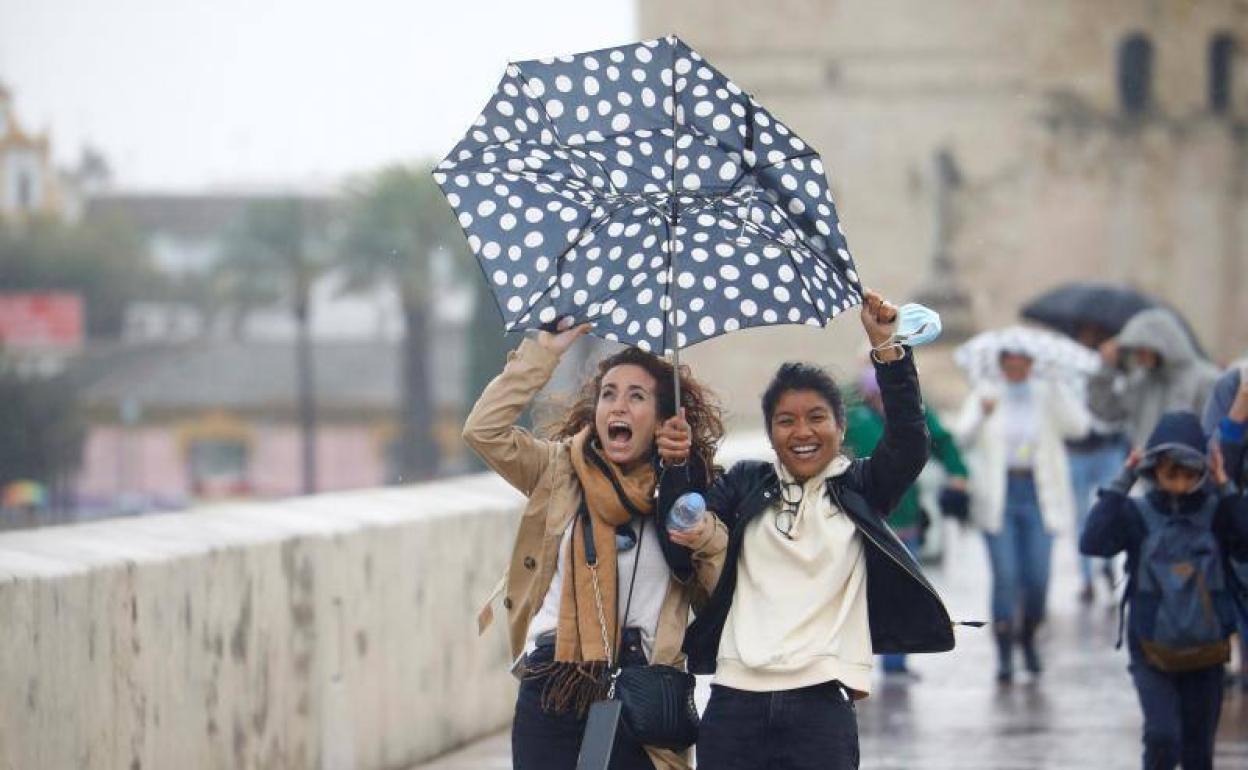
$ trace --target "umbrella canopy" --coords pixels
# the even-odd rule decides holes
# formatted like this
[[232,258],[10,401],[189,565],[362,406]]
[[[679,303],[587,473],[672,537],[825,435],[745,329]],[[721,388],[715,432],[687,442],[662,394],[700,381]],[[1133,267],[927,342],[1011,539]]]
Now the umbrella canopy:
[[464,138],[438,166],[433,175],[453,208],[499,305],[506,331],[562,328],[591,321],[596,335],[656,352],[669,352],[738,328],[785,323],[824,326],[835,314],[861,302],[862,289],[837,216],[822,160],[814,149],[678,38],[671,37],[587,53],[509,64],[496,92]]
[[1068,338],[1043,329],[1020,326],[1013,326],[982,332],[961,345],[954,352],[954,360],[973,382],[1001,380],[1003,376],[999,364],[999,357],[1004,352],[1023,353],[1033,360],[1032,377],[1081,381],[1099,368],[1100,362],[1098,355]]
[[1053,328],[1071,337],[1076,337],[1082,327],[1089,325],[1099,327],[1110,337],[1119,333],[1128,320],[1138,312],[1158,305],[1156,299],[1125,286],[1091,282],[1073,282],[1060,285],[1036,297],[1025,304],[1019,312],[1022,317]]
[[7,508],[41,507],[47,504],[47,495],[45,487],[36,481],[28,480],[16,480],[5,485],[3,492],[0,496],[0,506]]
[[1020,311],[1022,318],[1043,324],[1072,337],[1077,337],[1081,328],[1087,325],[1100,327],[1108,337],[1117,335],[1129,320],[1140,311],[1156,307],[1164,307],[1175,315],[1199,355],[1207,360],[1207,354],[1194,330],[1184,315],[1166,303],[1126,286],[1091,282],[1073,282],[1058,286],[1036,297],[1024,305]]

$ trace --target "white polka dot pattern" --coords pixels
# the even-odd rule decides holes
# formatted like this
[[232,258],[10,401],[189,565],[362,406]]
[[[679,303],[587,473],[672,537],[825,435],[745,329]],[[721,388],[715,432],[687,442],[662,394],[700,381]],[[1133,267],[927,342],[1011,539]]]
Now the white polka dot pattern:
[[825,325],[835,314],[861,302],[861,286],[841,228],[820,156],[795,134],[679,39],[671,37],[612,49],[509,65],[497,91],[468,133],[435,170],[435,179],[452,205],[498,301],[506,329],[561,328],[584,321],[594,322],[596,335],[651,350],[668,352],[739,328],[778,323]]

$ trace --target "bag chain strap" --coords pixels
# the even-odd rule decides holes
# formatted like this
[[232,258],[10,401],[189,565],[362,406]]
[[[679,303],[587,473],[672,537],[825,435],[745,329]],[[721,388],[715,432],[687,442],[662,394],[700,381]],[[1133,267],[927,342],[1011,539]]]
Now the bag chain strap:
[[[609,686],[606,698],[614,700],[617,680],[621,671],[608,638],[605,615],[598,578],[596,548],[591,561],[589,551],[587,551],[587,565],[590,569],[598,621],[607,658]],[[644,518],[641,520],[633,568],[625,609],[624,622],[626,622],[630,609],[640,558],[640,554],[644,538],[645,522]],[[592,548],[592,527],[587,504],[582,503],[582,525],[586,540],[586,544]]]
[[597,572],[597,564],[590,565],[595,601],[602,639],[607,657],[609,672],[609,685],[607,695],[608,700],[614,698],[616,678],[618,674],[612,666],[613,656],[612,648],[609,642]]

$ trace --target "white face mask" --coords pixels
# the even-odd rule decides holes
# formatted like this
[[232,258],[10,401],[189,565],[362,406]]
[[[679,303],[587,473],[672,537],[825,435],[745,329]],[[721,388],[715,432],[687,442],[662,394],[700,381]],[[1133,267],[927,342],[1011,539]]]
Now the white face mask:
[[927,344],[934,341],[940,336],[942,329],[941,320],[939,314],[927,307],[917,303],[908,303],[899,308],[897,329],[893,336],[895,342],[913,347]]

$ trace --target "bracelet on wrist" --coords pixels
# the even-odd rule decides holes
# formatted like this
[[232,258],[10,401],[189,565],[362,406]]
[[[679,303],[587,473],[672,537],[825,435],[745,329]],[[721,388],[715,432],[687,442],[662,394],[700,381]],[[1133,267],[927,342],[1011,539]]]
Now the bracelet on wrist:
[[[903,360],[906,354],[906,350],[901,344],[894,342],[890,342],[878,347],[871,348],[870,356],[873,361],[878,364],[885,365]],[[885,360],[880,357],[880,353],[890,350],[895,350],[899,351],[899,355],[895,358],[890,360]]]

